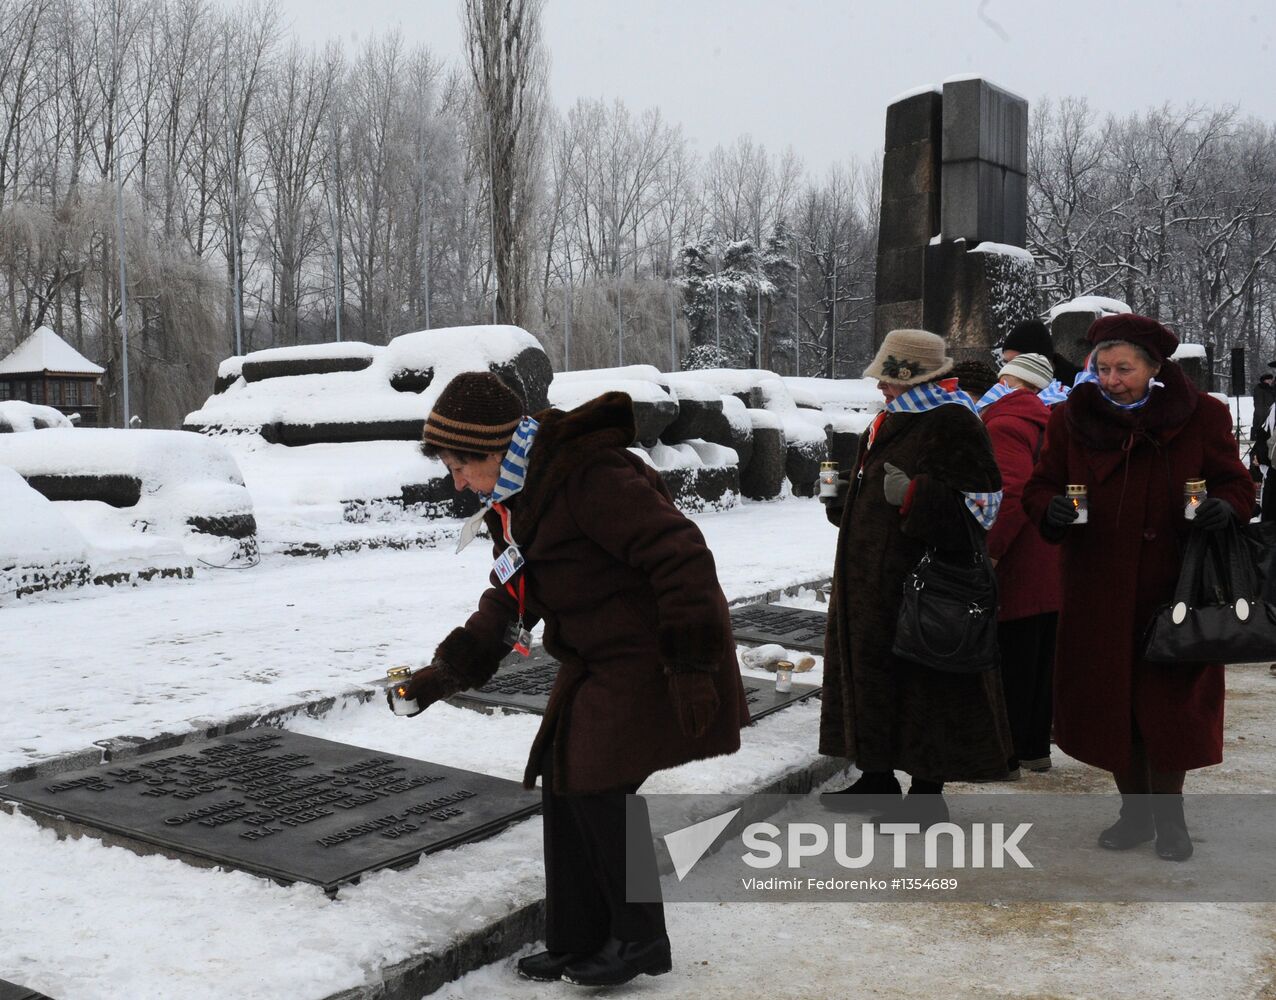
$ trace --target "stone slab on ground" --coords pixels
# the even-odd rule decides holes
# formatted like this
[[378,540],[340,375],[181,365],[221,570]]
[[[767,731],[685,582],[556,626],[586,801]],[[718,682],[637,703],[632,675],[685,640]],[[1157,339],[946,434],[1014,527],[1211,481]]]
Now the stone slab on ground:
[[[525,658],[513,653],[506,657],[496,675],[483,687],[464,692],[450,699],[454,704],[486,711],[505,709],[543,715],[547,707],[549,696],[560,664],[540,646],[533,648],[529,657]],[[818,685],[794,683],[790,692],[777,692],[771,683],[747,676],[743,678],[751,722],[819,694],[821,689]]]
[[4,980],[0,980],[0,1000],[51,1000],[46,995],[27,988]]
[[812,610],[784,607],[771,603],[755,603],[731,608],[731,614],[733,631],[737,642],[748,645],[778,644],[788,649],[798,649],[823,654],[828,613]]
[[300,881],[318,885],[330,893],[374,870],[407,866],[421,856],[492,835],[540,810],[540,798],[512,781],[281,730],[260,730],[150,753],[122,765],[108,763],[59,776],[0,787],[0,798],[17,803],[22,812],[59,831],[104,837],[139,853],[158,853],[201,866],[222,866],[288,883]]

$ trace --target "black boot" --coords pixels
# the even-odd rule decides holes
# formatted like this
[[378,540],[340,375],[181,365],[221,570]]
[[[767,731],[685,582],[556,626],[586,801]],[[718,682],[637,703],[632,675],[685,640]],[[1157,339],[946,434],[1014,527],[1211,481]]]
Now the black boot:
[[1159,794],[1152,797],[1152,810],[1154,819],[1156,840],[1155,848],[1158,856],[1163,859],[1183,862],[1192,856],[1194,849],[1193,843],[1186,827],[1182,795]]
[[542,951],[522,958],[517,963],[517,972],[521,977],[531,980],[546,982],[557,981],[561,979],[563,971],[567,966],[588,956],[580,954],[563,952]]
[[827,810],[837,812],[870,812],[888,807],[901,798],[901,787],[893,772],[885,771],[865,771],[853,784],[841,790],[821,794],[820,803]]
[[949,822],[950,817],[948,808],[942,794],[943,783],[914,778],[906,797],[890,805],[874,818],[874,824],[893,823],[916,823],[924,830],[936,824]]
[[1099,845],[1105,849],[1124,851],[1151,840],[1156,833],[1149,796],[1145,794],[1133,795],[1123,795],[1120,816],[1116,823],[1102,831],[1098,839]]
[[671,953],[669,938],[664,934],[647,942],[623,942],[611,937],[597,954],[579,960],[567,966],[562,973],[562,979],[575,985],[590,986],[611,986],[623,984],[642,974],[654,976],[671,972]]

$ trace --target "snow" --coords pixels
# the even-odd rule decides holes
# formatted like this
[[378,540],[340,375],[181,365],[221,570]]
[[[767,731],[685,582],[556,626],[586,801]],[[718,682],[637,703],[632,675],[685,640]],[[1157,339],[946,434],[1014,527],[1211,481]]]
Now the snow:
[[746,412],[754,430],[763,429],[779,429],[783,434],[784,422],[779,415],[764,409],[748,408]]
[[1108,314],[1127,313],[1131,312],[1130,307],[1122,301],[1101,296],[1083,296],[1056,305],[1051,308],[1048,315],[1048,321],[1053,321],[1057,315],[1067,312],[1091,312],[1097,314]]
[[42,326],[0,361],[0,374],[34,373],[47,371],[62,374],[82,374],[101,375],[105,373],[105,369],[88,360],[47,326]]
[[[41,596],[2,609],[7,647],[28,652],[20,669],[5,669],[6,712],[0,715],[0,771],[84,749],[100,738],[191,732],[209,723],[365,686],[395,663],[422,663],[450,628],[465,618],[486,583],[491,552],[478,544],[457,555],[442,551],[369,552],[324,561],[267,559],[252,572],[199,571],[192,581],[159,583],[143,589]],[[245,1000],[319,1000],[344,990],[370,990],[380,971],[543,895],[541,823],[524,822],[486,841],[438,853],[407,870],[375,872],[331,901],[312,885],[284,887],[241,873],[190,867],[158,856],[139,857],[90,839],[60,841],[22,816],[0,814],[0,953],[4,977],[66,1000],[241,997]],[[1260,995],[1270,982],[1272,905],[1198,904],[916,904],[676,904],[667,908],[675,972],[616,992],[651,997],[843,997],[851,980],[863,995],[903,997],[1243,997]],[[395,720],[377,700],[288,723],[295,731],[506,777],[519,776],[538,717],[514,714],[483,715],[441,703],[417,720]],[[815,499],[790,499],[694,516],[712,548],[725,591],[732,599],[828,575],[835,533]],[[743,791],[817,758],[818,702],[781,711],[743,732],[741,752],[657,774],[644,792]],[[1225,764],[1190,775],[1192,790],[1270,792],[1275,761],[1269,735],[1276,684],[1261,667],[1230,668]],[[473,972],[436,994],[448,1000],[561,1000],[580,991],[515,979],[512,956]],[[1005,793],[1107,790],[1108,776],[1055,753],[1055,770],[991,789]],[[1166,864],[1141,850],[1129,862],[1159,871]],[[16,488],[0,473],[5,509]],[[820,607],[810,593],[784,604]],[[55,689],[91,693],[70,698],[49,697]],[[820,681],[823,665],[797,679]]]
[[903,91],[891,98],[887,103],[888,106],[918,95],[929,93],[934,93],[938,94],[942,93],[941,89],[938,85],[928,84],[923,84]]
[[87,545],[83,536],[57,506],[29,486],[17,471],[0,464],[0,509],[5,513],[0,519],[0,567],[16,565],[55,567],[63,563],[83,562],[87,554]]
[[1177,348],[1171,356],[1171,360],[1179,360],[1191,358],[1199,358],[1204,359],[1206,356],[1206,350],[1205,345],[1185,343],[1180,343]]
[[883,407],[884,401],[875,379],[866,378],[850,379],[829,379],[810,377],[784,376],[783,380],[798,405],[816,406],[827,411],[831,409],[863,411],[875,413]]
[[986,241],[980,243],[968,252],[979,253],[988,253],[1011,257],[1029,265],[1033,264],[1034,260],[1031,253],[1024,248],[1012,245]]
[[661,381],[663,377],[657,368],[651,365],[642,364],[630,366],[560,372],[555,374],[554,381],[566,383],[579,381],[608,382],[615,380],[653,382]]
[[366,343],[354,341],[340,341],[272,348],[253,352],[243,357],[231,359],[240,363],[237,372],[244,362],[259,363],[298,360],[359,358],[372,359],[384,349]]
[[741,400],[732,395],[721,395],[720,399],[723,407],[723,412],[732,428],[739,434],[751,432],[752,424],[747,407]]
[[571,410],[607,392],[624,392],[635,402],[660,403],[672,402],[669,393],[656,382],[616,378],[604,380],[577,379],[565,382],[555,378],[551,383],[548,394],[551,405],[564,410]]
[[990,86],[1010,96],[1027,101],[1023,96],[1001,85],[993,83],[984,73],[964,73],[950,76],[943,79],[941,85],[979,80],[986,82]]
[[39,429],[46,429],[58,427],[69,428],[74,426],[70,419],[53,407],[29,403],[19,400],[0,401],[0,426],[9,428],[11,432],[27,432]]
[[763,380],[779,378],[772,371],[759,369],[699,369],[695,371],[667,373],[663,377],[676,392],[680,385],[686,382],[697,382],[706,384],[716,389],[719,394],[728,395],[749,390],[755,387]]
[[711,402],[719,399],[720,394],[711,383],[699,381],[692,379],[679,379],[676,384],[668,382],[667,376],[662,375],[661,379],[667,384],[670,392],[678,400],[691,400],[701,402]]
[[682,444],[692,449],[698,458],[700,464],[706,467],[727,467],[738,464],[738,454],[734,449],[699,439],[690,439]]
[[233,356],[226,359],[219,364],[217,375],[218,379],[224,379],[240,376],[245,358],[242,356]]

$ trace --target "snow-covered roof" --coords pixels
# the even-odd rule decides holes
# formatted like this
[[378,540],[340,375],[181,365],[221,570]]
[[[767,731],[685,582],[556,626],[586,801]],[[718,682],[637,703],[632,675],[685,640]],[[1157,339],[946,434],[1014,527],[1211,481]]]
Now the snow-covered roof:
[[42,326],[0,361],[0,374],[11,374],[41,372],[45,371],[69,374],[102,375],[106,370],[88,360],[47,326]]

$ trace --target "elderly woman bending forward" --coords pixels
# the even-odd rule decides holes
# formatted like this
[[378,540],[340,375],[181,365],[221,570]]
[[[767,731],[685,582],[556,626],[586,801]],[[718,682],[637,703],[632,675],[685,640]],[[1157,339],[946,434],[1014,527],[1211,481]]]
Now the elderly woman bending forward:
[[[1185,771],[1221,762],[1224,686],[1223,665],[1148,663],[1142,657],[1144,631],[1158,607],[1172,599],[1188,531],[1222,529],[1236,516],[1248,520],[1254,502],[1253,483],[1239,459],[1227,407],[1194,387],[1170,358],[1178,338],[1151,318],[1125,314],[1097,319],[1087,334],[1095,349],[1071,396],[1051,414],[1041,459],[1024,491],[1023,506],[1048,540],[1062,544],[1063,587],[1055,663],[1055,739],[1062,751],[1112,773],[1123,800],[1119,820],[1099,835],[1100,846],[1123,851],[1156,838],[1156,854],[1168,860],[1186,860],[1193,849],[1184,818],[1182,794]],[[1186,480],[1205,478],[1209,495],[1192,521],[1185,520],[1182,491]],[[1076,515],[1064,492],[1067,485],[1085,485],[1088,497],[1088,523],[1072,525]]]

